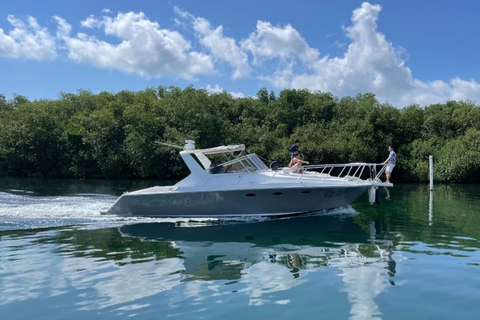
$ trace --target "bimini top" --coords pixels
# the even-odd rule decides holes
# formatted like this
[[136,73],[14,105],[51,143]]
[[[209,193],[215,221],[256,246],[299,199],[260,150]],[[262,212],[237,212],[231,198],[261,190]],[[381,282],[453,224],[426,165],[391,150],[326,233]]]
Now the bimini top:
[[[186,144],[180,154],[183,159],[185,163],[189,168],[192,174],[198,177],[209,173],[205,170],[207,170],[211,167],[212,163],[205,155],[222,154],[226,154],[228,153],[232,155],[236,152],[240,152],[245,150],[245,145],[242,144],[236,145],[221,146],[212,148],[202,149],[195,149],[195,142],[191,140],[185,140]],[[195,155],[196,157],[203,167],[203,168],[199,166],[197,162],[192,158],[192,155]]]
[[192,154],[196,154],[201,153],[205,155],[228,153],[244,151],[245,149],[245,145],[243,144],[239,144],[241,145],[234,145],[222,146],[211,148],[203,149],[199,149],[183,150],[186,152]]

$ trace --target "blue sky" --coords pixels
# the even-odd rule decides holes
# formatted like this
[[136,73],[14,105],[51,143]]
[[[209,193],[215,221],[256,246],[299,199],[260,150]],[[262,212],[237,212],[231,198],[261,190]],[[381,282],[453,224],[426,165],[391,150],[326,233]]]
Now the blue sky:
[[413,1],[326,1],[196,1],[177,0],[167,1],[105,1],[18,0],[2,2],[0,9],[0,91],[10,100],[15,92],[31,99],[57,99],[59,92],[74,92],[78,89],[87,89],[96,93],[101,91],[140,90],[159,85],[204,88],[213,92],[225,90],[235,96],[254,96],[261,87],[278,92],[285,88],[294,88],[327,91],[339,97],[369,92],[375,93],[378,99],[400,107],[415,103],[422,105],[461,99],[480,101],[480,18],[480,2],[459,0]]

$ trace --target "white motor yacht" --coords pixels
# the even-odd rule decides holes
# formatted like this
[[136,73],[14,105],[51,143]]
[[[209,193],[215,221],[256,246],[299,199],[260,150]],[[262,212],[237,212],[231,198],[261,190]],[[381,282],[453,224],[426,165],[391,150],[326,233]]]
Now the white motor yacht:
[[[240,216],[284,216],[302,214],[350,205],[368,189],[370,202],[375,202],[375,192],[378,187],[392,187],[393,184],[382,183],[379,178],[386,168],[378,164],[359,163],[341,164],[309,165],[298,168],[270,168],[255,154],[245,154],[245,145],[233,145],[202,149],[195,149],[194,141],[188,140],[180,155],[192,174],[172,186],[157,186],[123,194],[104,214],[167,217],[217,217]],[[213,155],[224,155],[226,162],[215,164],[208,158]],[[377,172],[379,165],[381,169]]]

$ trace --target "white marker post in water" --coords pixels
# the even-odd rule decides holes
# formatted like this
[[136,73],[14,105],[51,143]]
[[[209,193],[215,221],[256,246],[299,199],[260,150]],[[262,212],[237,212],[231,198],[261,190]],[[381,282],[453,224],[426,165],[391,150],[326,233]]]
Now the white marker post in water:
[[430,183],[430,187],[429,206],[429,225],[430,227],[433,223],[433,155],[430,155],[429,158],[429,167]]
[[429,158],[429,165],[430,181],[430,191],[433,191],[433,155],[430,155]]

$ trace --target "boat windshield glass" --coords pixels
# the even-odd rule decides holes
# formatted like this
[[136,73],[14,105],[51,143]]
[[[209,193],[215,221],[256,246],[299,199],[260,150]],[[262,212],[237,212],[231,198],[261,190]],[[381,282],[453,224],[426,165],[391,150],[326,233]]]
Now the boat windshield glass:
[[259,159],[257,155],[253,154],[248,154],[250,155],[243,156],[233,160],[214,166],[209,169],[209,172],[213,174],[222,173],[237,173],[252,172],[265,171],[269,168]]

